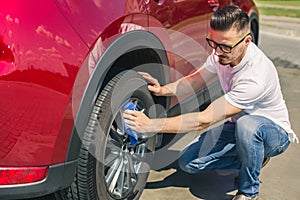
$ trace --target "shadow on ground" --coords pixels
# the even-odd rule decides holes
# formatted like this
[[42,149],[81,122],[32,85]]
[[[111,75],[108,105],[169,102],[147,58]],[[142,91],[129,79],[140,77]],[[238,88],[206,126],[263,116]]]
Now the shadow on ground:
[[[235,182],[235,179],[238,174],[238,170],[220,170],[208,171],[195,174],[190,174],[185,172],[180,169],[177,160],[171,164],[163,169],[155,170],[157,174],[164,173],[169,170],[175,171],[174,173],[170,174],[163,178],[163,180],[153,181],[153,178],[147,182],[146,189],[151,190],[155,190],[164,188],[173,187],[189,188],[190,193],[197,198],[208,200],[228,200],[233,198],[233,194],[227,194],[234,191],[237,189]],[[169,152],[169,154],[178,155],[178,152]]]

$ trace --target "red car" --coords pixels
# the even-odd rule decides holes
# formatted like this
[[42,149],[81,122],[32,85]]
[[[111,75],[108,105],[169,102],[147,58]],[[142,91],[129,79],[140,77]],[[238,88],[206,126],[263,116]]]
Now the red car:
[[151,137],[139,136],[135,143],[120,114],[127,104],[134,105],[134,109],[146,112],[149,115],[175,115],[186,110],[199,109],[220,93],[217,82],[212,79],[210,87],[195,94],[198,99],[196,107],[190,97],[186,100],[154,97],[147,91],[147,83],[136,71],[144,71],[150,73],[163,84],[172,81],[192,72],[203,63],[211,50],[206,43],[205,38],[208,32],[210,17],[215,10],[226,5],[238,5],[249,14],[254,42],[258,41],[259,22],[257,8],[251,0],[81,0],[2,0],[0,4],[0,168],[0,199],[12,199],[29,198],[54,193],[57,199],[138,199],[143,191],[150,168],[151,156],[156,148],[160,146],[163,135],[155,135]]

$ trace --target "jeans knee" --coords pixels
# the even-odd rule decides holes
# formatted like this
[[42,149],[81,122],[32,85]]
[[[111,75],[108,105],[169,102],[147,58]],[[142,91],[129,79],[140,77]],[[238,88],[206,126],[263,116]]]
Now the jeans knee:
[[178,165],[182,171],[186,172],[187,173],[194,174],[192,173],[197,173],[199,170],[192,166],[194,165],[190,164],[193,162],[191,161],[189,161],[184,158],[180,157],[178,160]]
[[189,166],[188,168],[188,163],[185,158],[180,157],[178,160],[178,165],[181,170],[185,172],[190,173]]
[[259,116],[246,115],[238,119],[236,123],[236,131],[235,131],[237,143],[241,142],[245,142],[253,140],[254,137],[256,137],[257,131],[259,127],[261,124],[261,117]]

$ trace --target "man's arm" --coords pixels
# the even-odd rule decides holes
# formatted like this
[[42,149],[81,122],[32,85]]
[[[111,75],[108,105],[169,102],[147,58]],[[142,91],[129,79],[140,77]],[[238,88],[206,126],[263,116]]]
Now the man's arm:
[[207,109],[201,112],[190,113],[170,118],[165,118],[149,119],[144,113],[133,111],[126,110],[123,115],[126,123],[131,128],[136,131],[141,133],[145,133],[149,132],[154,133],[158,132],[167,133],[183,133],[196,130],[200,131],[217,122],[225,119],[229,117],[242,111],[242,110],[232,105],[222,96],[210,104]]
[[199,91],[201,89],[205,88],[207,84],[217,76],[216,74],[210,72],[202,66],[202,67],[193,73],[180,79],[175,82],[167,84],[168,85],[161,86],[157,80],[147,73],[140,72],[140,73],[149,83],[148,90],[157,96],[184,96],[191,93],[191,90],[195,91]]

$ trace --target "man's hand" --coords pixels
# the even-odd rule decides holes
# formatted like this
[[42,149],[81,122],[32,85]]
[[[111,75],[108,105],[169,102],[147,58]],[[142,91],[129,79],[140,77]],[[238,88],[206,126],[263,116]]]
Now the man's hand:
[[158,131],[159,129],[160,128],[156,125],[154,123],[155,120],[150,119],[142,112],[129,110],[125,110],[123,113],[123,117],[126,124],[128,126],[135,131],[139,133],[153,133]]
[[139,74],[143,76],[143,78],[147,81],[149,85],[148,86],[148,90],[154,94],[154,95],[158,96],[162,96],[162,88],[160,84],[157,79],[156,79],[149,74],[145,72],[139,72]]

